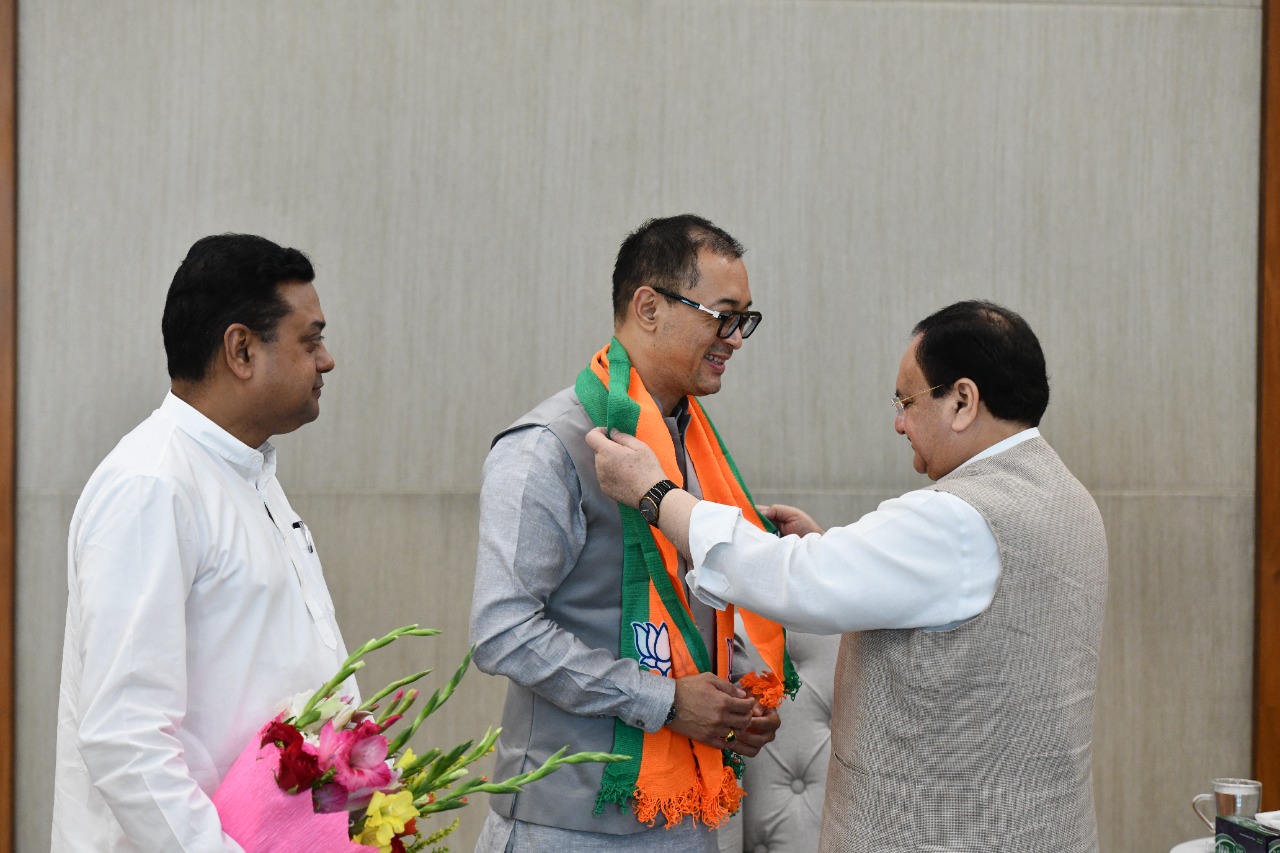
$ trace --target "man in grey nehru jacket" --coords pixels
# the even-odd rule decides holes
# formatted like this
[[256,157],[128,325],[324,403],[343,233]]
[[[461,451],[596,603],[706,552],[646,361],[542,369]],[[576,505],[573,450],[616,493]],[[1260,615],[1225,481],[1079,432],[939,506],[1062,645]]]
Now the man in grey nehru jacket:
[[733,769],[774,738],[780,719],[775,705],[799,685],[786,660],[782,628],[749,612],[740,613],[745,631],[768,670],[763,677],[740,672],[745,655],[733,655],[733,612],[713,609],[687,593],[683,580],[687,564],[657,530],[660,488],[643,510],[621,506],[601,493],[586,436],[597,425],[632,433],[660,454],[665,489],[680,487],[741,508],[765,526],[699,399],[717,393],[730,363],[762,319],[754,309],[741,244],[713,223],[693,215],[650,220],[625,239],[619,250],[613,276],[613,339],[585,363],[575,382],[519,418],[496,438],[484,467],[480,499],[480,532],[470,630],[477,668],[510,679],[494,766],[498,778],[529,771],[561,747],[631,756],[625,763],[570,766],[520,793],[493,796],[476,853],[568,853],[642,851],[716,853],[716,827],[737,810],[742,793]]
[[[763,509],[786,535],[781,540],[744,525],[737,511],[674,489],[660,503],[660,529],[691,561],[688,583],[698,597],[717,607],[731,601],[798,631],[844,634],[837,666],[830,763],[820,846],[822,853],[895,853],[1053,850],[1057,853],[1096,853],[1098,847],[1091,775],[1092,717],[1107,584],[1107,545],[1097,505],[1036,428],[1050,398],[1045,363],[1038,339],[1020,315],[992,303],[972,301],[950,305],[918,323],[899,367],[894,403],[897,432],[908,437],[916,469],[936,483],[887,502],[852,524],[824,531],[802,511],[780,504]],[[586,438],[597,454],[597,474],[605,494],[633,506],[661,475],[647,450],[627,436],[596,430]]]

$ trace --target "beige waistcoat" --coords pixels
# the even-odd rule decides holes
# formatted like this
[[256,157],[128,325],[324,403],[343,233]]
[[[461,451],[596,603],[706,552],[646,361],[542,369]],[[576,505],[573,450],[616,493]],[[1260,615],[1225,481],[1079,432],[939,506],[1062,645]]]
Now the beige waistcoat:
[[960,468],[933,486],[969,502],[988,523],[998,544],[1002,572],[989,609],[952,631],[880,630],[844,635],[837,665],[830,765],[820,848],[823,853],[992,853],[996,851],[1095,853],[1098,849],[1091,776],[1091,745],[1095,688],[1107,584],[1107,546],[1097,504],[1042,438],[1033,438],[997,455]]

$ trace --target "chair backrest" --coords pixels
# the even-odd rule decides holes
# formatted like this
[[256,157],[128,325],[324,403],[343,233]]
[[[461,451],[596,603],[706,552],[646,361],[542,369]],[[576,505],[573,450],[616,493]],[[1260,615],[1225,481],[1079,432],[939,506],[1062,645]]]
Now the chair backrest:
[[788,649],[803,685],[794,701],[784,701],[781,711],[783,724],[775,740],[747,763],[742,782],[747,794],[737,818],[720,831],[718,842],[723,853],[808,853],[817,850],[830,748],[830,727],[835,663],[840,637],[811,635],[788,632]]

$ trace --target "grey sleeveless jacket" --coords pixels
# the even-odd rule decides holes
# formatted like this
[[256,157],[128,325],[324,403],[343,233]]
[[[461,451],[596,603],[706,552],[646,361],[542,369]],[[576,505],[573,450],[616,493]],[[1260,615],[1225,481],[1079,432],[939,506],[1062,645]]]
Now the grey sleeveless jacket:
[[1107,584],[1107,545],[1097,504],[1043,439],[1037,437],[952,472],[933,487],[969,502],[989,524],[999,547],[1001,575],[989,609],[951,631],[881,630],[845,635],[837,664],[830,768],[821,844],[822,853],[980,853],[1051,850],[1057,853],[1095,853],[1098,849],[1091,774],[1091,750],[1094,698]]
[[[585,434],[594,426],[571,388],[544,401],[497,437],[530,424],[547,426],[564,445],[578,471],[592,472],[590,476],[579,476],[588,537],[577,563],[557,592],[546,603],[546,616],[589,646],[617,653],[621,616],[620,568],[622,561],[622,530],[618,506],[601,493],[594,477],[594,455],[585,442]],[[612,751],[614,730],[613,717],[581,717],[568,712],[517,683],[509,681],[502,719],[503,732],[497,745],[494,777],[499,779],[529,771],[560,748],[571,744],[571,751]],[[605,764],[586,764],[564,767],[518,794],[490,796],[489,805],[501,815],[541,824],[600,833],[627,834],[648,829],[631,814],[609,805],[601,815],[593,817],[593,807]]]
[[[595,475],[595,453],[586,445],[585,436],[594,426],[572,387],[544,401],[494,438],[528,426],[546,426],[561,443],[572,461],[581,491],[581,509],[585,518],[586,539],[573,567],[545,603],[545,617],[587,646],[616,657],[620,646],[623,549],[623,533],[618,505],[602,493]],[[504,778],[531,770],[551,754],[568,744],[572,751],[612,752],[616,719],[611,716],[583,716],[572,713],[517,682],[509,680],[502,718],[503,731],[496,746],[494,778]],[[605,764],[583,764],[563,767],[517,794],[492,795],[488,802],[498,814],[524,821],[566,829],[625,836],[652,829],[628,811],[609,803],[599,815],[592,814]],[[707,605],[694,601],[695,617],[713,612]],[[655,825],[664,825],[661,815]]]

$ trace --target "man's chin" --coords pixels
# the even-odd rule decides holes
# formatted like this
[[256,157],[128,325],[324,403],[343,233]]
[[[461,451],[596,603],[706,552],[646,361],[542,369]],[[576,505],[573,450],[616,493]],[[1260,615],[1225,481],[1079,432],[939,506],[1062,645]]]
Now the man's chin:
[[301,427],[314,421],[319,417],[320,411],[318,404],[312,406],[301,412],[293,419],[292,423],[284,425],[272,434],[281,435],[293,432]]
[[722,386],[721,376],[705,377],[697,391],[691,392],[693,396],[705,396],[712,395],[719,392]]

